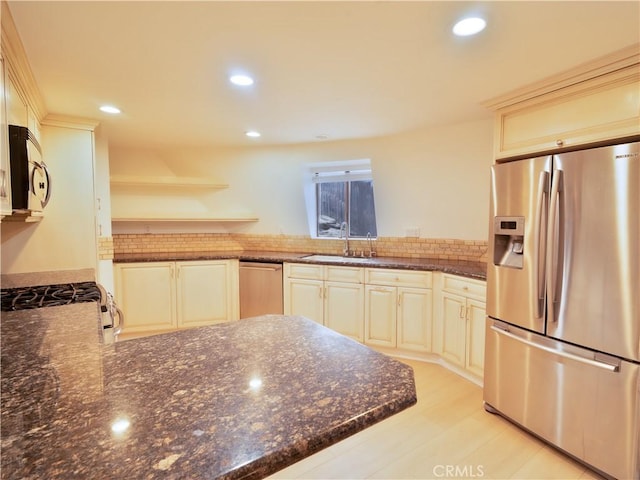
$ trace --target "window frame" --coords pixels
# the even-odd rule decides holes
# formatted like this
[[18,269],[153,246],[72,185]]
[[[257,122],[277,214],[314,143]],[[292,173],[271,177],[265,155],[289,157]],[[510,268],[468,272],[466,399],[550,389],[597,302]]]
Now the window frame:
[[[338,162],[328,162],[311,166],[309,170],[311,183],[306,190],[309,230],[312,238],[321,239],[337,239],[341,236],[321,235],[320,223],[321,213],[321,183],[344,183],[344,218],[347,224],[346,237],[354,239],[377,239],[378,235],[377,218],[375,204],[374,182],[370,159]],[[366,181],[371,183],[371,196],[374,232],[369,235],[353,235],[351,226],[353,218],[351,209],[352,203],[352,182]],[[310,209],[309,202],[313,205]]]

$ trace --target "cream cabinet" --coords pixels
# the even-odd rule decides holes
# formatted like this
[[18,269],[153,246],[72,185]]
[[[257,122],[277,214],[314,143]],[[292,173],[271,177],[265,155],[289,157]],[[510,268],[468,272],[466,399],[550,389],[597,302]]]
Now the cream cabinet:
[[441,292],[439,293],[438,352],[443,359],[479,377],[483,376],[484,363],[485,309],[486,284],[482,281],[464,278],[448,274],[442,274],[441,283]]
[[239,311],[238,260],[220,260],[218,261],[176,262],[177,308],[177,322],[178,328],[184,328],[207,325],[239,319]]
[[294,278],[285,278],[284,285],[284,313],[288,315],[300,315],[324,325],[324,281]]
[[11,193],[10,165],[9,154],[7,116],[5,97],[5,81],[4,58],[0,55],[0,217],[12,214]]
[[420,352],[429,352],[431,348],[432,306],[432,272],[367,268],[365,275],[365,334],[364,343],[368,345],[395,348]]
[[116,301],[126,316],[123,334],[146,332],[156,332],[207,325],[238,319],[239,311],[238,280],[238,260],[214,260],[207,261],[120,263],[115,265],[115,291]]
[[284,314],[304,316],[365,344],[390,354],[397,354],[432,360],[443,361],[444,365],[476,382],[483,377],[484,359],[486,282],[441,272],[335,266],[316,264],[300,264],[284,263]]
[[370,345],[396,348],[396,333],[398,301],[397,287],[393,287],[373,285],[366,285],[365,290],[365,328],[364,343]]
[[28,104],[24,97],[20,92],[14,81],[9,73],[9,68],[5,65],[6,70],[5,75],[5,83],[4,87],[5,91],[5,95],[7,122],[10,125],[17,125],[25,127],[29,127],[29,109]]
[[489,101],[485,105],[495,110],[495,155],[498,159],[552,151],[557,149],[613,140],[640,134],[640,60],[636,47],[619,51],[612,56],[597,61],[520,90]]
[[364,273],[362,268],[311,264],[295,264],[285,263],[284,268],[284,313],[288,315],[299,315],[304,316],[358,341],[362,342],[364,337],[364,288],[363,281]]
[[350,337],[362,343],[364,336],[364,285],[360,283],[350,283],[327,281],[325,283],[324,321],[326,326],[342,334]]

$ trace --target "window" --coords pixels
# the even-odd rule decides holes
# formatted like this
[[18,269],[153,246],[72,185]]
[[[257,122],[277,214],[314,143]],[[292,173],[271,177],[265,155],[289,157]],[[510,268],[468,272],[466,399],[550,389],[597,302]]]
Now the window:
[[326,165],[312,169],[312,176],[315,187],[315,218],[316,236],[322,238],[338,238],[344,231],[350,238],[377,238],[377,233],[372,173],[369,160]]

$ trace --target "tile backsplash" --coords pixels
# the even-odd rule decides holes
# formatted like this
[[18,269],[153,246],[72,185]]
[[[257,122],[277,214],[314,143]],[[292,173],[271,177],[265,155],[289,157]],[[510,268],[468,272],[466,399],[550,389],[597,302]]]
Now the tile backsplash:
[[[225,251],[269,251],[332,254],[342,254],[343,240],[335,239],[314,239],[307,236],[204,233],[190,233],[188,234],[113,234],[112,242],[104,241],[106,248],[100,252],[103,256],[133,253]],[[434,239],[424,238],[380,237],[372,242],[372,246],[377,255],[384,257],[430,258],[487,262],[487,240]],[[357,240],[349,239],[349,245],[352,250],[369,252],[368,240]]]

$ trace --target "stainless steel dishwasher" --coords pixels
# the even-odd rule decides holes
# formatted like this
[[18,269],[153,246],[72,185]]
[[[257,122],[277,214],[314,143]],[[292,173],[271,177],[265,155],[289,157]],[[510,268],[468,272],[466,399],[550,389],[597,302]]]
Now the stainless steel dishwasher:
[[281,263],[243,262],[241,261],[239,265],[240,303],[240,318],[246,318],[268,314],[283,314],[283,268]]

